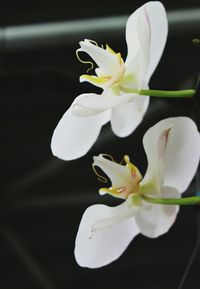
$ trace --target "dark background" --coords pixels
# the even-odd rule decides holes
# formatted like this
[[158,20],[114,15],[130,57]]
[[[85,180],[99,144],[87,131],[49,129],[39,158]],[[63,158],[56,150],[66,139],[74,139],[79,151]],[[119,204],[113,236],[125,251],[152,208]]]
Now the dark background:
[[[103,16],[124,15],[130,15],[135,9],[149,1],[130,1],[132,2],[126,0],[121,3],[113,0],[107,1],[95,1],[88,0],[80,1],[52,0],[43,0],[39,1],[25,0],[13,1],[15,0],[8,0],[1,4],[0,18],[0,22],[2,26],[12,25],[16,25],[32,23],[42,23],[54,21],[68,20],[77,19],[75,20],[90,18],[94,18]],[[172,1],[162,1],[167,11],[185,9],[191,8],[195,8],[200,6],[199,0],[185,0],[181,1],[176,0]]]
[[[122,1],[124,3],[95,1],[70,2],[66,1],[19,1],[1,2],[0,17],[0,84],[1,104],[0,109],[1,147],[0,240],[0,289],[34,289],[93,288],[138,289],[153,288],[172,289],[177,288],[196,242],[198,207],[182,207],[175,224],[168,233],[154,240],[139,236],[132,243],[120,259],[106,267],[94,270],[82,268],[76,264],[73,253],[75,237],[82,214],[87,207],[95,203],[114,204],[114,200],[108,197],[100,197],[97,190],[101,186],[91,168],[92,156],[102,152],[112,154],[119,162],[124,154],[128,154],[144,175],[146,168],[146,158],[141,143],[145,131],[159,120],[169,116],[186,115],[191,117],[199,124],[199,109],[196,103],[190,99],[179,100],[153,99],[142,123],[130,137],[121,139],[113,135],[109,124],[104,127],[98,140],[87,155],[75,161],[65,162],[52,156],[50,148],[51,135],[60,118],[78,94],[88,91],[94,91],[95,87],[85,84],[79,84],[79,75],[85,71],[85,67],[76,60],[75,51],[78,47],[78,41],[87,38],[88,31],[77,36],[77,44],[73,37],[66,40],[61,37],[58,41],[53,38],[42,44],[36,40],[30,44],[30,38],[22,44],[13,46],[19,39],[12,43],[10,38],[6,38],[5,31],[16,26],[45,23],[103,17],[129,15],[146,1]],[[193,21],[191,17],[190,25],[186,22],[177,26],[174,21],[170,22],[168,42],[160,63],[150,82],[151,89],[185,89],[194,88],[200,65],[200,45],[193,45],[192,38],[200,38],[200,21]],[[101,43],[108,43],[115,51],[121,51],[125,59],[126,47],[124,36],[125,26],[118,33],[94,32],[94,39]],[[164,1],[168,13],[184,9],[190,17],[192,9],[200,8],[200,1]],[[198,253],[183,288],[199,288],[200,284],[199,270],[200,258]],[[185,194],[194,195],[196,191],[196,179]]]

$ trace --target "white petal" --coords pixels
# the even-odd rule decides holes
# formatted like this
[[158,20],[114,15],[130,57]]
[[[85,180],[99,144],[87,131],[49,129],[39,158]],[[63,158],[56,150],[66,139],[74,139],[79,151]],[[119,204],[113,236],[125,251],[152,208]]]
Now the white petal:
[[128,19],[126,26],[126,34],[127,50],[127,57],[125,62],[128,67],[130,63],[131,65],[133,61],[133,59],[135,59],[137,54],[140,49],[140,42],[138,36],[138,25],[137,25],[140,14],[143,13],[144,8],[143,7],[138,8]]
[[76,116],[72,114],[71,108],[69,108],[63,116],[55,129],[52,137],[51,144],[52,153],[59,158],[65,160],[70,160],[78,158],[86,154],[91,147],[95,142],[100,132],[102,126],[109,120],[110,116],[109,111],[93,116],[82,118]]
[[148,130],[145,135],[143,139],[144,148],[147,155],[148,162],[148,166],[146,174],[141,184],[146,184],[150,182],[155,180],[155,176],[160,174],[162,168],[160,168],[160,152],[158,144],[159,139],[162,133],[167,129],[171,127],[167,140],[165,151],[162,156],[164,164],[164,185],[167,186],[176,188],[178,191],[183,192],[186,190],[193,178],[197,169],[199,163],[200,153],[200,135],[198,131],[195,123],[190,118],[186,117],[178,117],[172,118],[165,119],[159,122]]
[[163,126],[159,126],[160,122],[153,127],[149,129],[145,134],[143,140],[144,148],[147,156],[148,162],[148,166],[146,174],[141,183],[141,186],[151,184],[151,192],[158,194],[163,185],[165,179],[166,173],[166,150],[168,143],[170,134],[173,124],[168,124]]
[[189,118],[177,119],[171,132],[171,136],[169,140],[169,145],[166,152],[166,176],[164,184],[167,186],[172,186],[176,188],[181,192],[183,192],[187,189],[195,174],[199,163],[200,155],[200,135],[197,128],[196,124]]
[[148,67],[149,60],[150,34],[151,36],[150,24],[148,20],[148,15],[147,15],[145,5],[143,5],[130,16],[127,22],[126,32],[126,36],[128,48],[127,58],[125,62],[127,68],[126,73],[134,75],[137,80],[138,84],[138,88],[140,88],[146,74]]
[[167,33],[167,21],[165,9],[161,3],[156,1],[152,1],[147,3],[135,11],[129,18],[127,22],[126,33],[126,38],[128,49],[128,53],[126,61],[127,71],[137,74],[139,83],[139,87],[144,82],[144,85],[148,84],[149,80],[157,65],[159,61],[166,43]]
[[[146,203],[146,205],[143,209],[139,210],[137,215],[135,217],[136,222],[138,225],[142,234],[146,236],[151,238],[155,238],[167,232],[171,227],[175,221],[176,219],[177,214],[179,210],[179,206],[173,205],[161,205]],[[162,192],[161,197],[166,198],[179,198],[180,194],[176,189],[168,187],[164,187]]]
[[120,137],[125,137],[131,134],[141,122],[146,111],[148,107],[149,101],[149,96],[145,96],[135,95],[132,101],[130,102],[125,103],[112,109],[111,116],[111,123],[112,129],[115,134]]
[[148,70],[146,75],[145,78],[144,82],[147,83],[149,82],[150,78],[158,64],[162,55],[166,43],[168,31],[168,22],[166,12],[164,7],[162,3],[160,2],[155,1],[145,4],[145,9],[148,16],[148,20],[150,25],[151,35],[150,39],[149,58]]
[[75,100],[73,104],[72,105],[73,110],[73,114],[82,117],[94,115],[110,109],[116,106],[118,106],[125,102],[129,101],[133,98],[131,94],[119,95],[112,95],[112,94],[108,92],[100,95],[92,93],[88,94],[83,94]]
[[[78,264],[83,267],[96,268],[104,266],[112,262],[118,258],[125,250],[129,244],[133,239],[139,232],[138,228],[133,217],[124,220],[118,219],[118,215],[120,216],[121,213],[119,208],[120,206],[111,208],[104,205],[93,205],[86,210],[82,218],[77,235],[75,245],[75,257]],[[103,226],[100,228],[95,230],[93,224],[99,220],[102,220]],[[111,219],[113,221],[108,221]]]
[[108,176],[112,183],[112,186],[118,188],[127,186],[132,184],[132,177],[131,177],[129,169],[125,166],[112,161],[104,157],[100,154],[99,156],[95,156],[93,157],[94,161],[93,165],[97,166]]

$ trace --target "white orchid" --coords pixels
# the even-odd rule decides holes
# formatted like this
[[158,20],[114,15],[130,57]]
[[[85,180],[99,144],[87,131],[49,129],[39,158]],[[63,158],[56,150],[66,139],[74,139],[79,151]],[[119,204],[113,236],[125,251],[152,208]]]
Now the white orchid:
[[114,133],[120,137],[125,137],[131,134],[141,121],[148,107],[149,99],[149,95],[141,95],[141,89],[147,89],[150,78],[158,63],[165,47],[168,27],[166,13],[162,3],[155,1],[147,3],[138,9],[129,17],[126,27],[127,56],[124,63],[120,53],[116,53],[106,44],[106,48],[100,47],[94,41],[88,40],[81,41],[77,53],[84,52],[88,54],[96,63],[98,67],[95,71],[97,75],[81,75],[80,81],[87,81],[103,89],[103,94],[88,93],[80,95],[76,98],[59,122],[53,134],[51,145],[52,151],[54,155],[62,159],[67,160],[75,159],[80,157],[87,153],[96,140],[103,125],[110,121]]
[[[108,264],[115,260],[122,254],[129,244],[139,233],[151,238],[155,238],[167,232],[174,222],[179,209],[179,205],[169,205],[170,203],[181,204],[187,199],[191,200],[193,198],[181,198],[181,195],[188,187],[193,178],[198,166],[200,155],[200,135],[195,124],[190,118],[184,117],[177,117],[162,120],[148,130],[144,136],[143,141],[144,148],[147,156],[148,165],[146,173],[143,180],[139,171],[129,160],[128,156],[123,157],[127,165],[122,165],[106,158],[102,155],[94,157],[94,161],[93,165],[98,167],[110,178],[112,185],[110,188],[106,188],[100,189],[100,194],[108,193],[110,195],[124,199],[122,203],[115,207],[111,207],[99,204],[87,208],[82,218],[76,239],[75,250],[75,256],[77,261],[80,266],[92,268],[97,268]],[[200,197],[192,197],[197,199],[200,203]],[[161,203],[165,204],[154,204],[153,202]]]

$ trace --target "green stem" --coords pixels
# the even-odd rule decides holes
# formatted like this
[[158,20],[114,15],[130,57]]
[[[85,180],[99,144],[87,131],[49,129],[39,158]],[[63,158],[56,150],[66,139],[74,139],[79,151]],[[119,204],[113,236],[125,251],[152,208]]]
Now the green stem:
[[141,195],[142,199],[148,202],[155,204],[173,205],[189,205],[200,204],[200,197],[196,196],[192,197],[178,198],[155,198],[149,197],[145,195]]
[[140,95],[146,95],[154,97],[158,97],[173,98],[187,98],[192,97],[194,96],[196,92],[195,89],[183,90],[174,90],[170,91],[160,90],[142,89],[140,90],[127,88],[122,86],[120,86],[120,88],[123,92],[130,93],[137,93]]

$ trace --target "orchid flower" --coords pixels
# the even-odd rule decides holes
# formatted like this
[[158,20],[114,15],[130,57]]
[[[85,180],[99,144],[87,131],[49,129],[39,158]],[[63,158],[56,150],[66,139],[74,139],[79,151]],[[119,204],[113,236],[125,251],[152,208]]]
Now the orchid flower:
[[85,74],[80,77],[81,82],[86,81],[102,89],[102,94],[86,93],[79,95],[62,117],[54,131],[51,144],[51,148],[54,155],[64,160],[70,160],[78,158],[87,153],[96,140],[100,132],[102,126],[110,121],[113,132],[120,137],[125,137],[131,134],[140,123],[149,105],[149,95],[141,95],[141,91],[147,89],[150,78],[156,67],[159,61],[164,49],[166,41],[168,28],[166,12],[162,4],[156,1],[152,1],[147,3],[138,9],[129,17],[126,27],[127,56],[125,62],[122,58],[121,54],[115,52],[107,44],[105,48],[99,46],[96,42],[86,39],[80,42],[80,47],[77,51],[78,58],[81,60],[79,56],[80,52],[84,52],[88,54],[98,66],[95,70],[96,75],[91,75]]
[[[137,167],[131,163],[128,156],[124,157],[125,165],[119,164],[107,158],[103,155],[95,156],[93,166],[100,168],[110,179],[112,184],[111,188],[101,188],[99,192],[103,194],[107,193],[114,197],[121,198],[122,202],[119,206],[111,207],[100,204],[93,205],[87,208],[81,220],[75,243],[75,256],[77,261],[80,266],[92,268],[97,268],[108,264],[115,260],[122,254],[133,239],[140,233],[145,236],[151,238],[155,238],[167,232],[175,221],[179,208],[179,203],[184,205],[184,199],[191,201],[192,197],[186,198],[181,198],[181,194],[187,189],[194,176],[198,166],[200,155],[200,135],[195,124],[190,118],[184,117],[177,117],[162,120],[148,130],[144,136],[143,143],[147,158],[148,164],[145,176],[143,178]],[[193,197],[198,199],[200,203],[200,197]],[[172,203],[176,205],[170,205]]]

